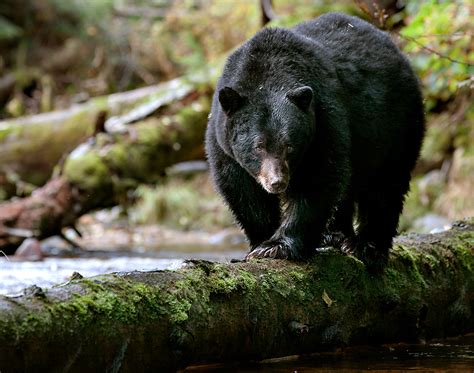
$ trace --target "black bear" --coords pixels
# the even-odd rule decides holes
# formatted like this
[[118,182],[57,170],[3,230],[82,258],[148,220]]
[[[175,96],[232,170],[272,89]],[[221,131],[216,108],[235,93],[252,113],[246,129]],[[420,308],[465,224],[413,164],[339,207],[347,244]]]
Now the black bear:
[[[206,150],[214,182],[250,241],[251,249],[246,258],[276,258],[303,259],[309,257],[319,245],[336,242],[362,260],[371,268],[382,268],[387,260],[402,209],[405,195],[409,189],[410,174],[418,157],[424,133],[424,115],[419,83],[408,62],[387,34],[358,18],[336,13],[329,13],[290,29],[264,28],[230,55],[216,89],[206,135]],[[354,232],[353,215],[357,216],[357,228]]]

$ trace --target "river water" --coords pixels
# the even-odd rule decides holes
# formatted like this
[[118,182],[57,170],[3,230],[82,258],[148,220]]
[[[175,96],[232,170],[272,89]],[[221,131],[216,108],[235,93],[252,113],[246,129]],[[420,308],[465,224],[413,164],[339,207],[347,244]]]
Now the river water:
[[369,371],[386,373],[411,372],[450,372],[455,373],[459,372],[474,373],[474,334],[469,335],[421,344],[399,344],[379,346],[362,346],[340,349],[330,353],[313,354],[305,357],[293,356],[259,362],[249,363],[222,364],[189,367],[186,372],[227,372],[231,373],[270,372],[292,373],[297,372],[348,372],[352,373]]
[[0,294],[5,295],[20,295],[24,288],[34,285],[44,288],[50,287],[56,284],[67,282],[71,277],[74,272],[79,272],[82,276],[87,277],[105,273],[137,270],[178,269],[182,264],[184,260],[176,259],[165,259],[141,257],[136,258],[123,256],[119,257],[104,259],[90,258],[46,258],[41,261],[14,261],[4,258],[0,258]]
[[164,249],[152,252],[104,251],[75,252],[72,257],[64,257],[58,256],[46,257],[39,261],[18,260],[13,257],[0,256],[0,295],[20,295],[24,288],[34,285],[45,288],[68,281],[74,272],[79,272],[83,277],[88,277],[106,273],[155,270],[175,270],[181,267],[186,259],[201,259],[222,262],[229,261],[234,258],[243,258],[246,251],[238,248],[223,250],[214,247],[215,251],[212,251],[213,247],[204,247],[187,245],[186,250],[172,249]]

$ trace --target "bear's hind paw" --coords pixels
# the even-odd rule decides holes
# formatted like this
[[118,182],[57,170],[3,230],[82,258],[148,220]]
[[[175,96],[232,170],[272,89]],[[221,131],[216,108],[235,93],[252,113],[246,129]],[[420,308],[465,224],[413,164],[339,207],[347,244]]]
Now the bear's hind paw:
[[383,272],[384,269],[388,262],[389,248],[381,245],[377,247],[373,242],[368,242],[360,241],[353,244],[351,248],[346,251],[359,259],[365,263],[366,267],[370,273],[378,274]]

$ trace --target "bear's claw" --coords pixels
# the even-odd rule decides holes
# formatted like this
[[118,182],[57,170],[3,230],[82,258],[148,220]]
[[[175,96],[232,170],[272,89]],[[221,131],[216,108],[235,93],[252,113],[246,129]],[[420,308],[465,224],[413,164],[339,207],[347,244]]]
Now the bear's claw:
[[255,259],[262,258],[285,259],[289,259],[291,257],[290,250],[285,244],[277,241],[268,241],[263,243],[246,255],[245,260]]

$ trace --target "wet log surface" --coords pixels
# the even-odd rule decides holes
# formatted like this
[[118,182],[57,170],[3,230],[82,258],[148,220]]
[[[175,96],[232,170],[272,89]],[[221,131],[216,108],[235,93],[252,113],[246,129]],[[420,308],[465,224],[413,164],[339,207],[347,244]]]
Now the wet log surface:
[[282,260],[262,260],[245,263],[223,264],[201,261],[190,262],[187,267],[177,271],[162,271],[117,273],[88,278],[79,278],[48,290],[32,287],[19,297],[0,297],[0,371],[168,371],[199,363],[254,360],[287,355],[330,350],[336,346],[397,342],[451,336],[474,330],[474,220],[454,224],[451,230],[438,234],[401,236],[397,238],[387,267],[382,275],[370,275],[361,261],[331,250],[319,252],[309,263],[294,263]]

